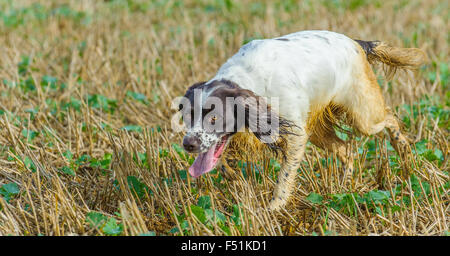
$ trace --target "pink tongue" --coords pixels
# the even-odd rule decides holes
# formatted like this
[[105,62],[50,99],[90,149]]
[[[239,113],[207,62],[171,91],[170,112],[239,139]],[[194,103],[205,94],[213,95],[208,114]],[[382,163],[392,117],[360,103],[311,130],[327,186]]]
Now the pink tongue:
[[208,172],[212,170],[216,163],[218,159],[214,156],[215,146],[212,146],[207,152],[199,154],[192,165],[189,169],[189,173],[190,173],[192,177],[196,178],[203,174]]

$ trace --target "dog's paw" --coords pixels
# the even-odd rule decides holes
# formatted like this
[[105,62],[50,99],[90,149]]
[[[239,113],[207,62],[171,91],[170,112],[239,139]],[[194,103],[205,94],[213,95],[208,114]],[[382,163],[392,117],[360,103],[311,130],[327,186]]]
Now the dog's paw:
[[275,198],[273,199],[269,202],[269,205],[268,210],[272,212],[278,211],[280,210],[282,206],[284,206],[285,203],[280,199]]
[[266,215],[272,213],[273,213],[277,210],[271,208],[270,206],[266,207],[261,207],[263,206],[256,208],[254,211],[255,214],[260,215]]
[[239,179],[239,175],[235,168],[234,168],[229,165],[230,161],[231,163],[235,163],[235,160],[230,160],[222,159],[221,162],[219,169],[222,175],[226,180],[231,181],[235,181]]

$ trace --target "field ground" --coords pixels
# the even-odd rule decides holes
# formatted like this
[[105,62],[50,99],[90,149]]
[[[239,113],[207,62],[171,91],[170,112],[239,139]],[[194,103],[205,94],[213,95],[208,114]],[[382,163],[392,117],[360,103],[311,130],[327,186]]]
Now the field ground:
[[[53,1],[7,0],[0,3],[0,235],[449,235],[450,206],[449,157],[449,1],[383,1],[379,0],[287,1],[280,0],[263,2],[226,0],[159,0],[149,1],[127,0],[98,1],[80,0]],[[298,171],[298,182],[294,197],[283,211],[276,213],[257,210],[265,207],[272,193],[279,164],[272,156],[259,153],[242,154],[237,180],[225,180],[217,170],[194,181],[186,172],[194,157],[185,153],[181,146],[182,133],[171,132],[170,121],[175,111],[169,106],[173,98],[182,95],[189,85],[211,78],[223,62],[245,43],[256,38],[273,37],[305,29],[325,29],[343,33],[357,39],[386,41],[395,46],[423,48],[429,56],[429,62],[416,73],[401,72],[391,81],[386,81],[380,68],[374,67],[388,105],[394,109],[411,141],[412,153],[402,162],[389,143],[385,132],[368,138],[339,133],[350,141],[355,153],[355,170],[351,184],[342,185],[342,169],[333,156],[311,145]]]

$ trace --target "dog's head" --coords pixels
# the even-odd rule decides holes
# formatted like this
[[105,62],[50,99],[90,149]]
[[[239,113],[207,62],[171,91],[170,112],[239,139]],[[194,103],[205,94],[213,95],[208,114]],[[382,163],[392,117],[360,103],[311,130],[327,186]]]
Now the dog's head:
[[271,108],[262,97],[258,97],[251,91],[240,88],[237,84],[226,80],[215,81],[208,83],[197,83],[193,85],[188,89],[179,106],[187,131],[183,139],[183,147],[187,152],[199,154],[190,168],[189,172],[193,177],[197,177],[212,170],[216,165],[228,142],[235,133],[242,131],[246,128],[255,134],[256,137],[267,144],[276,147],[274,142],[279,134],[280,117]]

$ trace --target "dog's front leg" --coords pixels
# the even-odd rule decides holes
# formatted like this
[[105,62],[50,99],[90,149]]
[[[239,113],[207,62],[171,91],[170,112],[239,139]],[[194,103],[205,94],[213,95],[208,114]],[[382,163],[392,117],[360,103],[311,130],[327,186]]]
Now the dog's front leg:
[[222,157],[220,164],[221,164],[220,167],[219,167],[223,177],[229,181],[233,181],[238,179],[239,175],[239,173],[237,170],[238,166],[237,165],[237,160],[233,159],[227,159],[224,157]]
[[287,144],[285,158],[282,163],[277,182],[272,199],[269,205],[270,210],[277,210],[286,205],[294,187],[297,174],[297,170],[299,166],[303,156],[308,137],[307,136],[303,129],[295,134],[297,135],[287,135]]

